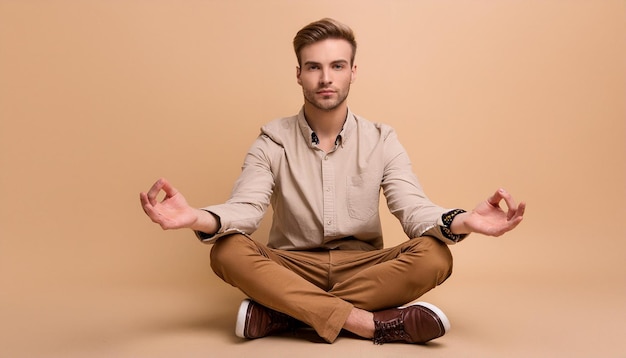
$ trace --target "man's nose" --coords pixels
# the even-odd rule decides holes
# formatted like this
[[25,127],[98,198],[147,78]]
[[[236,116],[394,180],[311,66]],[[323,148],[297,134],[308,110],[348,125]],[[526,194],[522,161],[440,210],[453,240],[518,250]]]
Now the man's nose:
[[325,69],[321,71],[320,78],[320,84],[325,85],[333,84],[332,83],[332,78],[331,73],[329,69]]

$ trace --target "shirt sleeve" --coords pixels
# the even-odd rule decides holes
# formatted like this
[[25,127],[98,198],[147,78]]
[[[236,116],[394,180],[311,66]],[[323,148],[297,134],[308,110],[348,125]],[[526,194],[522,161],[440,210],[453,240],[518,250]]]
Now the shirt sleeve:
[[240,175],[236,181],[230,197],[225,203],[202,208],[218,217],[220,222],[220,229],[212,235],[196,231],[196,235],[202,242],[211,243],[220,237],[235,233],[250,235],[257,229],[270,203],[270,199],[275,185],[274,177],[270,169],[270,150],[271,140],[261,134],[252,145],[245,158]]
[[385,126],[383,130],[385,137],[385,143],[383,159],[385,163],[382,185],[384,194],[386,198],[388,207],[391,212],[399,221],[404,231],[409,238],[413,238],[426,235],[434,237],[448,244],[454,244],[462,240],[466,235],[454,235],[445,224],[443,218],[450,210],[434,204],[425,194],[413,170],[410,160],[406,151],[399,141],[396,133],[391,127]]

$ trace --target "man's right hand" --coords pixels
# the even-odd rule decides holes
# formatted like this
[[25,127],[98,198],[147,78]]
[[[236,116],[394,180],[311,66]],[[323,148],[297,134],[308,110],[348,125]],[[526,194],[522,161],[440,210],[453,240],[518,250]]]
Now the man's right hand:
[[[213,232],[217,230],[217,224],[215,218],[208,212],[189,206],[184,196],[180,193],[165,179],[162,178],[157,180],[147,193],[140,193],[140,200],[144,211],[152,221],[160,225],[163,230],[186,228],[208,232]],[[160,201],[156,198],[162,190],[166,196]]]

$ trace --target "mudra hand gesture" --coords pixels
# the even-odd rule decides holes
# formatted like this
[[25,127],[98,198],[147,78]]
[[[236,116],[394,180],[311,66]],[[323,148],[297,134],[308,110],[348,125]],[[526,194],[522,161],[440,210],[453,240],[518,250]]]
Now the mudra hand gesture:
[[[160,225],[162,229],[166,230],[171,229],[187,228],[192,226],[197,221],[198,215],[197,210],[189,206],[184,196],[180,193],[164,178],[157,180],[147,193],[140,193],[140,200],[144,211],[150,218],[154,222]],[[162,190],[166,196],[160,201],[156,198]]]
[[[518,205],[507,191],[503,189],[499,189],[491,196],[486,200],[478,204],[473,211],[458,215],[452,223],[451,228],[452,232],[456,234],[461,234],[473,232],[496,237],[500,236],[516,227],[523,219],[526,204],[522,202]],[[505,211],[500,204],[503,199],[508,210]]]

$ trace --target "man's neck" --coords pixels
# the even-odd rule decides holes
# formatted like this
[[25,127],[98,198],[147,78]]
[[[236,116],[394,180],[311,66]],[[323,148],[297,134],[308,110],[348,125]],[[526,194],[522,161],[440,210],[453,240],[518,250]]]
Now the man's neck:
[[343,104],[332,110],[323,110],[315,107],[305,101],[304,110],[305,117],[310,127],[317,135],[319,137],[335,138],[339,133],[343,127],[347,114],[347,104]]

